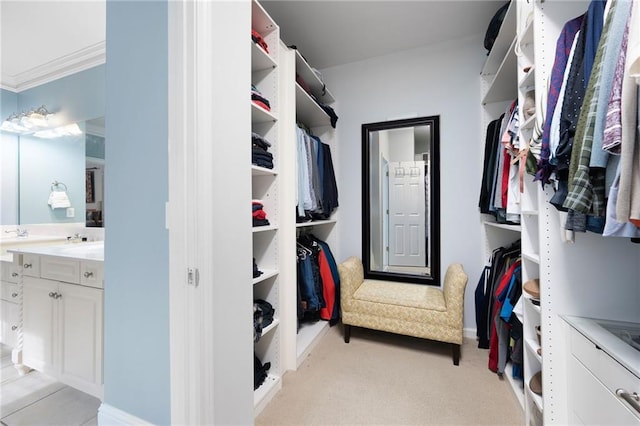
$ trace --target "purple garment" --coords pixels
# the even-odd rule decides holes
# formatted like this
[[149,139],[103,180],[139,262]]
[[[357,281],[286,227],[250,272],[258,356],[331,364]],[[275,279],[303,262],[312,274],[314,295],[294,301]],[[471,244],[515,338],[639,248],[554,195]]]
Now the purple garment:
[[575,36],[582,24],[584,14],[565,23],[556,44],[555,60],[551,73],[545,120],[543,129],[540,158],[538,164],[538,171],[534,180],[541,180],[543,184],[548,180],[550,173],[549,161],[550,153],[550,147],[549,143],[551,123],[555,108],[557,104],[563,80],[564,74]]

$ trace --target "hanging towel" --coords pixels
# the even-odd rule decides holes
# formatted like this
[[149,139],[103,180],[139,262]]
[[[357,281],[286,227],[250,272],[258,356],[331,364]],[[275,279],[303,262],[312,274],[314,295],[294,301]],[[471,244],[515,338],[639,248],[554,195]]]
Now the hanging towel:
[[57,191],[53,190],[55,191],[51,191],[48,202],[52,210],[59,208],[65,208],[72,207],[66,191]]

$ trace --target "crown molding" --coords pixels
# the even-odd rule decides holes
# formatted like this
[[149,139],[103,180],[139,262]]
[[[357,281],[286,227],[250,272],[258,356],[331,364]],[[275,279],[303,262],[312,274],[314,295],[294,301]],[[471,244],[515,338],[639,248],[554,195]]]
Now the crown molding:
[[105,63],[106,61],[106,42],[102,41],[95,44],[56,59],[20,73],[13,76],[8,76],[3,73],[1,77],[0,88],[17,93],[58,79]]

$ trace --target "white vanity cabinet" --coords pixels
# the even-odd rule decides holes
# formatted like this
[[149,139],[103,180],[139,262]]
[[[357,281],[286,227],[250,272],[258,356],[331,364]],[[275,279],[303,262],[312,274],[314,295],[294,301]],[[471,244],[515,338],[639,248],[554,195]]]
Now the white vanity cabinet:
[[0,343],[13,348],[17,346],[20,323],[20,289],[19,285],[20,275],[20,269],[11,262],[7,261],[2,261],[1,269],[0,286]]
[[[102,262],[89,260],[43,255],[36,256],[23,254],[22,263],[29,262],[33,267],[24,269],[22,284],[23,291],[22,346],[22,363],[29,367],[56,377],[62,382],[102,399],[103,395],[103,315]],[[35,270],[39,270],[39,276],[34,276]]]

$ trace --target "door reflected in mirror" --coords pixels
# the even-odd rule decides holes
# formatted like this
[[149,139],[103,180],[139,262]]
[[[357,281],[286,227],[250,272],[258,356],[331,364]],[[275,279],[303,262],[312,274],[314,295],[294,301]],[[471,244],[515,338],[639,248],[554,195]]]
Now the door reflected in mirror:
[[362,156],[363,210],[363,261],[365,277],[417,283],[439,285],[439,246],[439,115],[401,120],[362,124],[363,152]]

